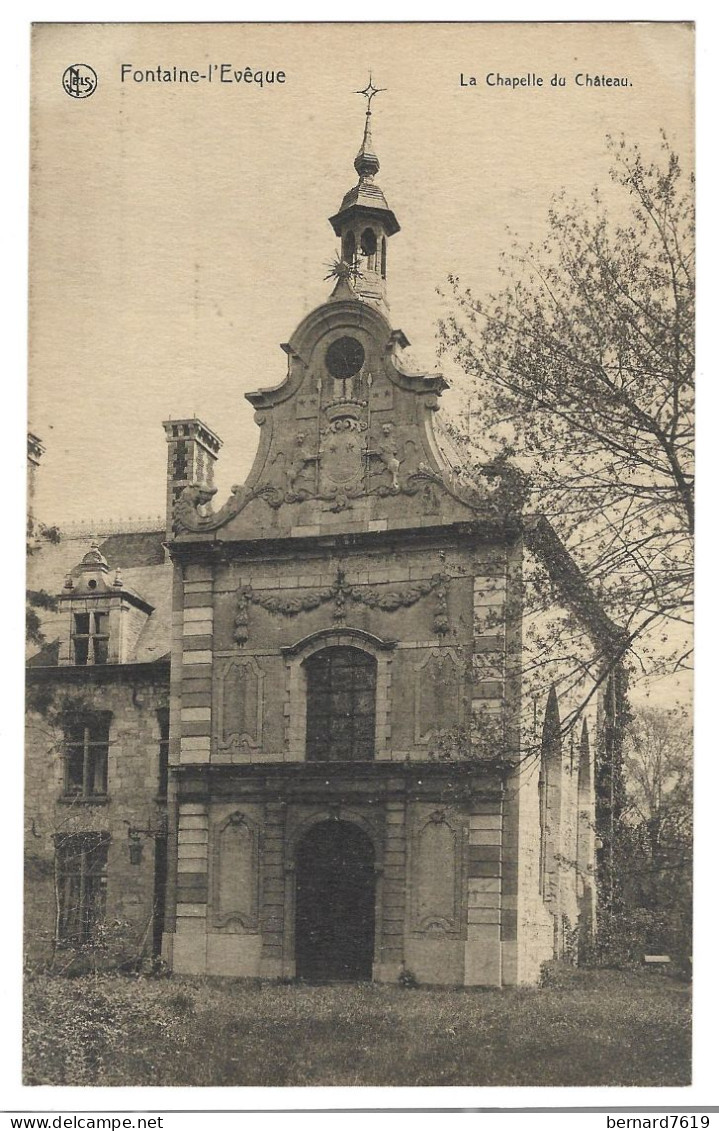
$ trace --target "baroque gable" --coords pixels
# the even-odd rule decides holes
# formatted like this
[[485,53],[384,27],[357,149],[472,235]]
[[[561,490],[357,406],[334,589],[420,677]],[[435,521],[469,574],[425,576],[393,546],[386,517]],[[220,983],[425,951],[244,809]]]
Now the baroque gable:
[[487,478],[475,487],[459,486],[435,439],[432,418],[447,383],[441,375],[410,375],[401,368],[400,352],[408,343],[402,331],[393,331],[382,311],[355,297],[347,280],[341,280],[332,299],[306,317],[287,346],[288,375],[280,386],[247,394],[260,430],[260,442],[253,467],[245,483],[235,487],[229,500],[216,512],[212,510],[214,487],[195,484],[185,487],[174,509],[174,527],[179,538],[222,530],[222,539],[236,540],[350,529],[372,530],[466,521],[479,513],[493,516],[502,505],[498,479]]

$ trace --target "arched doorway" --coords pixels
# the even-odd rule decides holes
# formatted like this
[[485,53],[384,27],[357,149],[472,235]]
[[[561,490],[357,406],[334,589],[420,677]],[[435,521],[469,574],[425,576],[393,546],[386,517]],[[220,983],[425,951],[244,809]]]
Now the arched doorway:
[[296,855],[296,901],[295,952],[297,976],[312,981],[371,980],[375,927],[374,850],[371,842],[363,831],[349,822],[330,820],[314,825],[300,841]]

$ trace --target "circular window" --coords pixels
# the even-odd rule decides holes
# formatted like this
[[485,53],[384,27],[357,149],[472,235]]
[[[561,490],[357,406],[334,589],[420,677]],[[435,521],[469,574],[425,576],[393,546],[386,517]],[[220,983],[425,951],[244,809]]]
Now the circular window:
[[335,379],[347,379],[355,375],[361,368],[365,359],[364,348],[357,339],[350,337],[343,337],[334,341],[329,347],[326,354],[326,364],[329,372]]

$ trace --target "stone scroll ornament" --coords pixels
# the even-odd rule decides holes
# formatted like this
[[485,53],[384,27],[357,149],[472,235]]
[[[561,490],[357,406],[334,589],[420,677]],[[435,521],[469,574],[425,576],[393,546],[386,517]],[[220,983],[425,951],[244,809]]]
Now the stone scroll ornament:
[[429,579],[410,582],[403,586],[388,589],[351,585],[346,581],[345,572],[339,568],[335,582],[330,586],[304,591],[301,595],[289,596],[287,591],[255,591],[249,586],[241,586],[238,591],[234,629],[234,641],[241,646],[247,641],[249,633],[249,609],[251,604],[259,605],[272,613],[292,617],[317,608],[326,603],[334,602],[333,620],[337,626],[344,626],[348,605],[354,603],[388,612],[412,606],[421,599],[433,593],[435,597],[434,631],[439,635],[445,635],[450,628],[447,612],[447,579],[443,573],[437,573]]
[[217,512],[212,511],[210,504],[218,488],[195,484],[191,484],[183,489],[174,505],[173,518],[173,530],[177,533],[202,531],[216,529],[241,512],[250,501],[256,498],[264,498],[268,504],[276,510],[285,501],[283,493],[273,486],[268,485],[252,490],[243,485],[233,486],[230,498]]
[[[345,486],[334,486],[321,492],[314,492],[296,482],[302,471],[298,468],[295,478],[290,475],[284,488],[276,484],[266,484],[255,489],[240,485],[233,487],[231,496],[219,510],[213,512],[211,504],[217,488],[192,483],[183,489],[174,505],[173,528],[176,534],[215,530],[238,514],[254,499],[261,499],[274,510],[286,504],[297,503],[313,498],[331,503],[330,510],[339,511],[352,508],[352,500],[364,495],[386,496],[393,494],[416,495],[423,489],[442,488],[459,497],[458,493],[438,475],[422,464],[401,483],[397,481],[399,462],[389,451],[379,457],[392,478],[392,484],[381,483],[368,489],[360,478]],[[300,452],[306,466],[319,457],[312,457]],[[479,500],[473,500],[475,506]]]
[[527,481],[506,456],[497,457],[483,467],[476,482],[458,482],[449,470],[442,475],[417,458],[411,441],[402,443],[392,422],[383,423],[374,449],[366,446],[367,425],[356,417],[365,402],[352,403],[353,415],[344,403],[328,406],[328,424],[321,430],[319,452],[310,451],[305,432],[296,435],[295,446],[286,458],[280,451],[276,457],[283,469],[277,480],[252,488],[245,485],[234,485],[230,498],[217,512],[213,511],[211,504],[217,488],[193,483],[182,490],[174,506],[173,527],[176,533],[216,530],[239,513],[254,499],[261,499],[273,509],[311,499],[328,502],[333,512],[351,509],[353,500],[362,496],[423,495],[432,503],[438,489],[444,491],[472,509],[499,515],[521,511],[527,496]]

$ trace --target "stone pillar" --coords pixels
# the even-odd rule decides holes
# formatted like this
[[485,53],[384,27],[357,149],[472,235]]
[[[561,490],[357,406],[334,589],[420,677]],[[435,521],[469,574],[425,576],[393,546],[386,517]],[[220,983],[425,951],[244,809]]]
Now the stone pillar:
[[179,711],[171,721],[179,725],[180,743],[179,764],[201,764],[210,762],[212,711],[213,585],[212,566],[193,564],[186,567],[182,608],[174,611],[175,629],[181,636],[182,684]]
[[281,977],[285,972],[283,968],[283,951],[285,924],[285,860],[284,856],[285,804],[280,802],[268,802],[265,807],[265,818],[261,851],[262,883],[260,922],[262,941],[260,964],[260,975],[266,977]]
[[383,870],[377,874],[377,883],[381,885],[381,920],[376,923],[378,937],[375,949],[379,957],[373,968],[373,981],[392,982],[397,981],[404,959],[404,937],[406,926],[406,890],[407,882],[406,859],[406,805],[404,801],[386,803],[386,814],[385,856]]
[[465,985],[501,986],[502,982],[501,937],[502,881],[501,875],[502,831],[501,801],[475,803],[469,819],[468,915],[467,940],[465,947]]
[[177,839],[177,869],[175,934],[173,946],[173,969],[175,973],[196,974],[205,974],[207,964],[208,844],[208,815],[206,805],[199,803],[180,803]]

